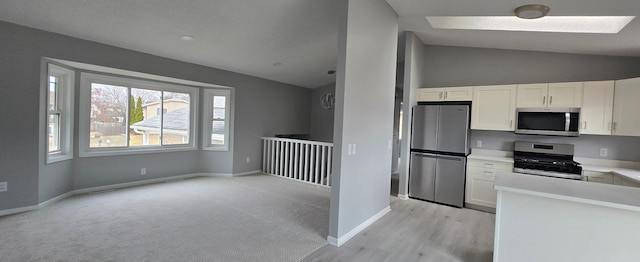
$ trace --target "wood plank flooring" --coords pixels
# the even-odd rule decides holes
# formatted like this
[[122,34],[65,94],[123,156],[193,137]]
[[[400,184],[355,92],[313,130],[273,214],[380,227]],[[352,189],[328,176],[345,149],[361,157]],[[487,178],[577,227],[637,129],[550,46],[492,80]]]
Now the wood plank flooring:
[[495,220],[494,214],[467,209],[460,209],[417,200],[397,200],[392,196],[391,212],[339,248],[329,245],[322,247],[300,261],[453,261],[476,262],[492,261]]

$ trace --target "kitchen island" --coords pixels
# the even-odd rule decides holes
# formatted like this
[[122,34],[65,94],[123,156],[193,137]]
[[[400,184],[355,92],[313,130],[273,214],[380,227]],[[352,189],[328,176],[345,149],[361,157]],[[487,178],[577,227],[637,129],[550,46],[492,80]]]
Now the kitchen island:
[[636,188],[519,174],[505,172],[497,174],[494,187],[498,191],[494,256],[494,261],[639,261],[640,254],[640,189]]

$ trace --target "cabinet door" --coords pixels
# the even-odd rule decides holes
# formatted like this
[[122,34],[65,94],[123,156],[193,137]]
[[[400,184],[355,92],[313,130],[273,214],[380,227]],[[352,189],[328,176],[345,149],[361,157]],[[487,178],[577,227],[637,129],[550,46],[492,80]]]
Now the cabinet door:
[[581,82],[572,82],[568,83],[553,83],[549,84],[548,92],[547,105],[549,107],[578,107],[578,108],[582,106],[582,96],[583,88]]
[[547,107],[547,100],[548,84],[525,84],[523,85],[517,85],[517,107]]
[[467,174],[466,194],[465,198],[465,202],[472,204],[488,207],[495,208],[496,206],[497,192],[494,188],[495,173],[492,171],[483,171],[475,169],[470,168]]
[[472,101],[473,97],[473,87],[454,87],[450,88],[446,88],[444,92],[444,100],[447,101]]
[[584,82],[583,93],[582,107],[580,115],[581,119],[580,126],[580,134],[607,135],[611,135],[614,95],[614,81],[597,81],[593,82]]
[[615,87],[613,121],[613,135],[632,136],[640,136],[640,103],[638,103],[638,98],[640,98],[640,78],[635,78],[633,79],[619,80],[615,82]]
[[613,184],[618,185],[633,187],[640,187],[640,182],[634,181],[630,179],[628,179],[619,175],[614,175],[613,178]]
[[583,171],[583,175],[586,179],[586,181],[591,182],[601,183],[608,184],[612,184],[613,182],[613,174],[609,173],[600,172],[588,171]]
[[497,86],[483,86],[474,88],[474,96],[472,106],[472,116],[471,129],[484,130],[513,131],[514,127],[516,96],[516,85],[501,85]]
[[442,101],[444,100],[445,88],[420,88],[419,91],[418,101],[421,102],[425,102]]

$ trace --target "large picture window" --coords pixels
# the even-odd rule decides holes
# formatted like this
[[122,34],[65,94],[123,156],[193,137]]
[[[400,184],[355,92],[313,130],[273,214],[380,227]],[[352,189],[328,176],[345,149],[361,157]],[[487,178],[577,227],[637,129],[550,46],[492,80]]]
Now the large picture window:
[[80,94],[80,143],[81,149],[80,156],[88,156],[144,153],[154,151],[164,151],[191,150],[195,149],[195,139],[198,93],[198,88],[153,81],[86,73],[81,73],[82,82]]
[[46,162],[51,163],[59,161],[71,159],[73,156],[73,147],[72,143],[73,133],[73,107],[74,71],[52,64],[47,64],[47,72],[45,84],[46,92],[46,108],[47,112],[46,121]]
[[232,122],[231,124],[232,115],[231,90],[213,90],[209,89],[205,91],[205,122],[203,130],[204,135],[203,138],[203,148],[206,150],[214,150],[225,151],[229,150],[230,137]]

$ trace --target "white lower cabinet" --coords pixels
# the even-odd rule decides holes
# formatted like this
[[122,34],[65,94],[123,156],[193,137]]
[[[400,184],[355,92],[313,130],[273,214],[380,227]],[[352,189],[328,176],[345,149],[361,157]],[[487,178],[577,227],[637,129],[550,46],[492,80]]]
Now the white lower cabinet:
[[583,171],[582,174],[584,178],[585,181],[592,182],[608,184],[613,184],[613,179],[614,175],[612,173],[606,172],[585,171]]
[[484,160],[468,159],[467,164],[465,203],[483,207],[496,208],[497,191],[494,188],[495,174],[501,172],[511,172],[513,168],[512,163]]
[[633,187],[640,187],[640,182],[637,182],[619,175],[614,175],[613,178],[613,184],[616,185],[626,186]]

